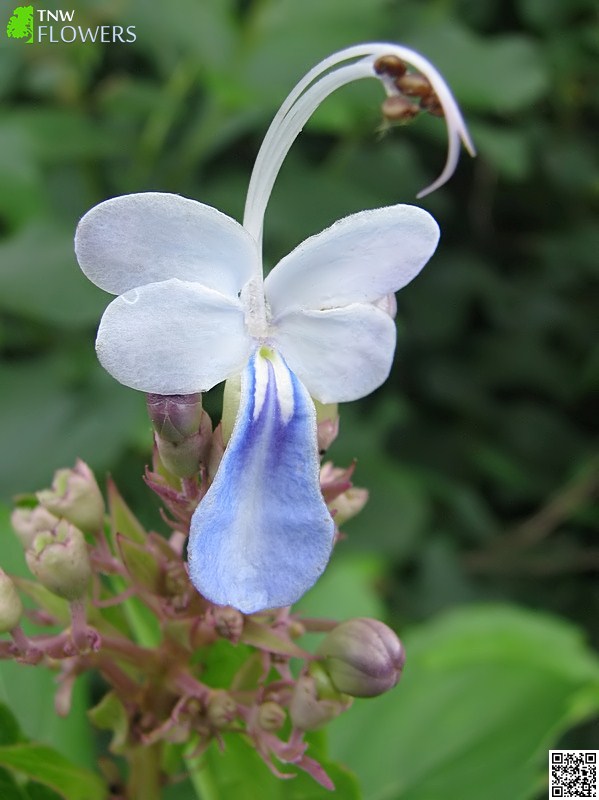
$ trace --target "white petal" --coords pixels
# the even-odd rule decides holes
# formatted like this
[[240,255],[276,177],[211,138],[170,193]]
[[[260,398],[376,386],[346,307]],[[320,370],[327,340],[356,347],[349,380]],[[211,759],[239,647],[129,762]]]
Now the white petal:
[[403,287],[417,275],[435,250],[439,236],[438,225],[428,212],[414,206],[397,205],[389,207],[361,212],[342,219],[326,230],[304,241],[275,267],[265,281],[265,292],[274,316],[295,308],[319,310],[347,305],[354,302],[370,302]]
[[395,324],[388,314],[372,305],[364,304],[353,304],[344,308],[321,311],[292,311],[279,318],[276,322],[273,342],[280,351],[291,369],[306,387],[312,396],[322,403],[328,403],[349,401],[365,396],[382,384],[388,376],[393,360],[396,338]]
[[139,286],[172,278],[197,282],[234,298],[256,269],[259,257],[256,243],[239,223],[210,206],[172,194],[148,192],[117,197],[93,207],[80,221],[75,238],[75,249],[81,269],[92,282],[108,292],[119,294]]
[[161,394],[188,394],[205,391],[243,368],[251,352],[251,343],[245,328],[243,311],[239,302],[228,298],[198,284],[172,280],[149,284],[121,295],[107,307],[100,324],[96,344],[99,359],[108,372],[126,386],[146,392]]

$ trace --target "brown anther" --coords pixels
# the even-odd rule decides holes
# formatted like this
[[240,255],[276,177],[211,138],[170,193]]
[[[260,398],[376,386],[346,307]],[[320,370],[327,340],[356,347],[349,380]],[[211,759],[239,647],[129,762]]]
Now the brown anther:
[[394,55],[386,55],[378,58],[374,63],[374,70],[379,75],[387,75],[394,78],[398,78],[405,74],[407,69],[406,64],[398,57]]
[[436,117],[444,117],[444,111],[436,94],[433,93],[426,97],[421,98],[420,102],[420,106],[423,110]]
[[411,73],[398,77],[395,81],[396,87],[405,95],[411,97],[419,97],[424,98],[429,96],[433,92],[430,82],[424,76],[419,73]]
[[403,97],[397,96],[387,97],[382,104],[381,108],[383,116],[388,120],[394,122],[408,122],[418,115],[420,109],[416,104]]

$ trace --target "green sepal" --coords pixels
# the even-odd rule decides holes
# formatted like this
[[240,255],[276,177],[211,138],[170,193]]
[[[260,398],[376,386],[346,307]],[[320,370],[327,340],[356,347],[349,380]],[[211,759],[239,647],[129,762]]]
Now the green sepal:
[[109,691],[96,706],[87,712],[89,720],[99,729],[111,731],[113,735],[109,747],[110,752],[117,754],[123,754],[126,750],[129,733],[129,721],[125,707],[114,691]]
[[291,657],[303,658],[310,657],[310,654],[303,650],[287,638],[280,636],[271,629],[256,622],[246,617],[243,630],[240,641],[265,651]]

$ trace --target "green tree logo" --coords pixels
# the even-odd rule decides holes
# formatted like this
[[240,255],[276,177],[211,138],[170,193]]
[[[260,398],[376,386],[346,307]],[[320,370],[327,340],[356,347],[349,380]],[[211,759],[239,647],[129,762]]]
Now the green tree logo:
[[22,6],[15,8],[13,13],[7,25],[6,32],[8,37],[22,39],[27,37],[27,43],[33,43],[33,6]]

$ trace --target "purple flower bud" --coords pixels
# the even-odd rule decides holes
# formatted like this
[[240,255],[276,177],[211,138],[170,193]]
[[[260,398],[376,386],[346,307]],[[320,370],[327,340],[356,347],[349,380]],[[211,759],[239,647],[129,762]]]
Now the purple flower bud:
[[12,526],[24,549],[29,549],[38,533],[45,531],[51,530],[58,524],[59,519],[48,511],[45,507],[40,505],[33,508],[17,508],[12,512],[11,519]]
[[77,528],[65,520],[61,520],[54,530],[39,533],[34,540],[32,545],[26,552],[26,560],[31,571],[45,588],[66,600],[73,601],[83,597],[91,579],[91,568],[87,546],[83,533]]
[[199,432],[202,410],[202,397],[200,393],[188,395],[166,395],[148,394],[146,399],[148,412],[156,432],[161,439],[176,444]]
[[63,517],[81,530],[89,532],[95,532],[103,528],[105,507],[103,498],[92,471],[82,460],[78,459],[73,469],[60,469],[55,474],[51,489],[41,491],[37,493],[38,500],[46,509],[57,517]]
[[0,568],[0,633],[6,633],[14,629],[19,623],[23,610],[23,606],[12,579]]
[[257,716],[258,726],[264,730],[271,731],[278,731],[284,725],[286,718],[286,712],[279,704],[273,701],[266,701],[259,706]]
[[341,692],[357,697],[370,697],[380,695],[395,686],[399,680],[405,661],[405,653],[402,643],[393,631],[383,623],[373,619],[357,618],[338,624],[324,639],[316,650],[334,686]]

